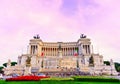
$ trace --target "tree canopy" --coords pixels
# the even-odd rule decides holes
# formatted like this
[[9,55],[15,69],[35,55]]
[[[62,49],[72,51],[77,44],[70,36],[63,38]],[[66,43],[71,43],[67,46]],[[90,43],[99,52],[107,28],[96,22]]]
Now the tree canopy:
[[1,66],[0,66],[0,71],[5,67]]
[[3,63],[3,66],[6,67],[7,67],[7,63]]
[[104,61],[104,64],[109,65],[110,65],[110,62],[108,61]]
[[11,62],[11,66],[15,66],[17,63],[18,62]]
[[[15,66],[17,63],[18,62],[11,62],[11,66]],[[3,66],[6,67],[7,67],[7,63],[3,63]]]
[[3,70],[1,70],[5,67],[1,66],[0,67],[0,73],[3,73]]
[[[115,64],[115,68],[117,72],[120,72],[120,63],[116,62],[113,64]],[[104,64],[109,65],[110,65],[110,62],[108,61],[104,61]]]
[[118,72],[120,72],[120,63],[115,62],[114,65],[115,63],[115,67]]

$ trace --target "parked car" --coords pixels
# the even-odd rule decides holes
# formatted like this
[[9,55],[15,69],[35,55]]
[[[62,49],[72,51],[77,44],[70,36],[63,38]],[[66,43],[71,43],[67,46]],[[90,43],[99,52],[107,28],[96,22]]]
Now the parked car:
[[15,73],[14,73],[10,75],[12,75],[12,77],[18,77],[20,75]]
[[1,78],[4,80],[6,80],[8,78],[12,78],[12,76],[10,75],[6,75]]
[[11,74],[2,76],[1,80],[2,79],[5,80],[9,78],[12,78],[20,76],[19,75],[15,73]]
[[3,79],[3,76],[4,75],[0,74],[0,79]]
[[45,77],[46,75],[43,73],[38,73],[37,76],[41,76]]
[[118,73],[118,76],[120,76],[120,73]]

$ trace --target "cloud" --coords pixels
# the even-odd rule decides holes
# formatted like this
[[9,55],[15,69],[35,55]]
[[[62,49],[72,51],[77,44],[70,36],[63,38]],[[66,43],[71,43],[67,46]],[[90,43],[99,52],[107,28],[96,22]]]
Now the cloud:
[[[112,58],[116,61],[120,61],[119,58],[119,50],[120,46],[118,44],[120,43],[119,34],[119,29],[120,25],[119,23],[120,17],[119,0],[67,0],[33,0],[28,0],[30,1],[24,0],[25,1],[17,0],[19,1],[13,0],[10,1],[6,0],[1,0],[0,3],[0,31],[0,35],[2,40],[0,42],[1,46],[0,47],[0,54],[2,58],[2,60],[0,60],[0,64],[7,61],[8,57],[9,58],[16,61],[18,54],[19,56],[23,50],[24,54],[26,51],[26,47],[28,44],[33,35],[38,34],[40,34],[41,39],[44,41],[77,41],[79,37],[80,33],[84,33],[88,35],[91,39],[93,43],[95,50],[96,50],[102,54],[103,54],[105,59]],[[98,48],[99,45],[99,50]]]

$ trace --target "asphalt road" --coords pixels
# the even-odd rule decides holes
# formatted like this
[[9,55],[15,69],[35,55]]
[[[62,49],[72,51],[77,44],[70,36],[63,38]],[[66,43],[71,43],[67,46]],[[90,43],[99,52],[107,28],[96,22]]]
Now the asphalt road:
[[115,78],[120,79],[120,76],[115,76]]
[[120,76],[108,76],[111,78],[115,78],[120,79]]

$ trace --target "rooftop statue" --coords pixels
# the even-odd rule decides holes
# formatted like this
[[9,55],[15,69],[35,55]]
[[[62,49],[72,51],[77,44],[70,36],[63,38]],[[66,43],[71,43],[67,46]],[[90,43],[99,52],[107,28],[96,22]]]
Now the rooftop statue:
[[83,34],[82,35],[81,33],[80,38],[86,38],[87,36]]
[[37,39],[40,39],[40,37],[37,33]]
[[38,33],[36,36],[33,36],[34,39],[40,39],[40,37]]

